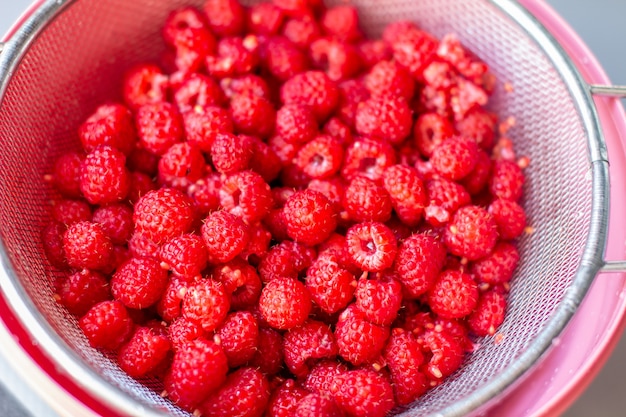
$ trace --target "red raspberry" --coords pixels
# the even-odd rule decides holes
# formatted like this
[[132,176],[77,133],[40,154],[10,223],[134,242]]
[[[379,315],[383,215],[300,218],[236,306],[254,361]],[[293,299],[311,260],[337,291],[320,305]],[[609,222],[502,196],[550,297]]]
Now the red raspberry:
[[265,376],[257,369],[247,367],[241,368],[229,374],[224,384],[216,391],[208,396],[200,406],[201,413],[208,416],[223,417],[239,416],[240,417],[261,417],[269,401],[270,393],[270,385]]
[[349,181],[353,180],[356,176],[364,176],[375,181],[382,179],[385,170],[396,163],[396,154],[394,148],[387,142],[364,138],[359,138],[352,143],[346,150],[344,164],[341,171],[341,175]]
[[428,203],[425,209],[425,220],[433,226],[438,227],[448,223],[458,208],[471,204],[471,198],[469,194],[462,185],[452,181],[441,178],[428,181],[426,184],[428,195]]
[[298,277],[298,271],[296,266],[293,252],[284,246],[276,245],[269,249],[266,255],[261,260],[259,264],[258,269],[262,281],[266,283],[278,277],[290,277],[294,279]]
[[381,61],[372,67],[365,77],[365,86],[373,97],[389,96],[392,97],[400,97],[408,102],[412,99],[415,89],[415,82],[413,78],[406,69],[398,64],[396,61]]
[[318,132],[318,123],[311,107],[300,104],[286,104],[279,109],[276,114],[276,134],[280,136],[285,142],[296,145],[305,144],[317,136]]
[[195,220],[193,208],[191,200],[184,194],[178,190],[170,188],[162,188],[147,193],[138,200],[134,207],[133,219],[136,232],[140,233],[157,244],[161,244],[170,239],[185,233],[189,231]]
[[255,74],[246,74],[232,78],[224,78],[220,80],[220,85],[224,93],[229,99],[237,95],[253,94],[271,101],[272,94],[268,85],[265,79]]
[[473,139],[468,139],[460,136],[456,136],[446,140],[434,148],[430,160],[436,172],[445,178],[454,181],[460,180],[468,175],[474,168],[478,160],[478,147],[476,143]]
[[449,33],[442,37],[437,51],[437,55],[449,62],[465,77],[476,84],[481,85],[483,81],[483,77],[488,70],[487,65],[479,60],[463,47],[456,34]]
[[217,171],[223,174],[230,175],[248,169],[253,155],[253,148],[252,141],[245,136],[226,133],[222,133],[216,135],[211,147],[211,158],[214,166]]
[[188,320],[183,317],[176,317],[167,328],[167,335],[170,342],[172,350],[176,351],[182,348],[186,344],[200,337],[206,337],[206,334],[202,328],[198,323]]
[[219,193],[222,183],[220,179],[220,175],[216,173],[212,173],[191,184],[187,189],[187,193],[190,198],[195,209],[200,215],[205,215],[220,208],[220,197]]
[[426,376],[419,369],[424,362],[424,356],[421,350],[421,345],[417,339],[412,333],[399,328],[393,328],[391,335],[384,352],[384,357],[391,374],[391,380],[395,398],[398,405],[405,405],[409,404],[426,392],[429,387]]
[[287,379],[273,391],[267,406],[266,417],[292,417],[297,407],[298,402],[307,395],[310,393],[300,386],[292,379]]
[[155,176],[158,170],[158,166],[159,156],[154,154],[146,149],[137,147],[127,156],[127,166],[132,173],[137,172],[150,175],[148,176]]
[[84,150],[89,153],[101,145],[107,145],[115,148],[127,155],[133,150],[136,140],[136,136],[132,114],[129,109],[119,103],[103,104],[97,108],[94,113],[87,118],[79,128],[79,137]]
[[206,29],[207,25],[206,18],[200,10],[191,6],[187,6],[172,11],[167,17],[163,25],[162,34],[164,40],[167,45],[174,46],[185,39],[188,33],[193,30]]
[[334,333],[337,343],[339,353],[342,358],[354,365],[357,366],[371,362],[378,358],[382,351],[389,336],[389,328],[377,325],[367,320],[365,316],[358,308],[355,304],[350,304],[339,316]]
[[413,21],[405,20],[400,19],[392,22],[386,25],[383,30],[382,37],[383,41],[391,45],[396,42],[399,38],[407,32],[417,29],[416,25]]
[[445,247],[438,237],[428,234],[413,234],[401,243],[396,258],[394,268],[400,281],[403,285],[407,297],[412,298],[416,298],[428,291],[431,288],[438,276],[440,271],[444,264],[446,256]]
[[91,307],[100,302],[110,299],[110,295],[109,284],[106,278],[100,273],[84,269],[70,275],[64,279],[58,290],[58,302],[67,308],[70,313],[79,316],[84,315]]
[[173,238],[165,243],[160,247],[158,255],[161,262],[161,267],[171,271],[174,275],[185,278],[190,278],[199,276],[208,263],[208,253],[206,247],[202,238],[195,234],[183,234]]
[[258,345],[255,353],[248,365],[260,370],[262,372],[267,375],[273,375],[278,373],[283,366],[283,337],[276,330],[269,328],[259,328]]
[[308,320],[301,325],[290,329],[284,336],[284,357],[285,363],[290,371],[297,377],[305,377],[309,372],[311,364],[317,360],[334,357],[337,353],[337,345],[332,331],[327,324],[314,320]]
[[495,130],[498,121],[496,114],[490,112],[479,106],[476,106],[465,114],[465,117],[455,122],[455,127],[459,134],[465,137],[474,139],[481,148],[487,151],[491,150],[494,144],[496,135]]
[[340,264],[338,256],[335,253],[331,252],[325,255],[320,256],[315,260],[307,272],[306,285],[311,295],[312,300],[324,311],[331,314],[339,311],[348,305],[352,298],[356,282],[354,275]]
[[228,370],[227,358],[221,348],[215,343],[202,337],[200,337],[182,346],[174,354],[171,366],[164,380],[165,392],[168,398],[185,410],[194,411],[207,396],[224,384]]
[[166,358],[171,348],[171,344],[164,330],[160,332],[150,327],[138,327],[128,342],[121,347],[119,351],[117,360],[121,369],[134,378],[140,378],[147,375],[158,367]]
[[346,146],[353,142],[353,136],[350,127],[345,124],[339,117],[332,117],[322,126],[322,132],[327,134],[331,136],[339,141],[341,145]]
[[422,76],[424,84],[435,89],[436,90],[448,92],[454,91],[458,84],[459,80],[458,73],[451,64],[434,58],[423,70]]
[[343,148],[337,139],[327,135],[320,135],[301,147],[296,158],[296,163],[306,174],[312,178],[329,178],[336,174],[342,165],[343,157]]
[[207,111],[207,107],[219,106],[225,102],[224,95],[218,83],[209,76],[197,73],[192,73],[176,90],[173,97],[174,102],[181,113],[193,111],[198,112]]
[[419,79],[423,70],[434,58],[438,47],[438,40],[434,37],[426,32],[415,28],[408,28],[402,31],[397,31],[391,44],[393,52],[393,57],[399,64],[403,66],[415,77]]
[[263,223],[272,235],[273,239],[277,241],[281,241],[289,239],[286,226],[284,215],[283,208],[271,209],[267,216],[263,219]]
[[346,42],[352,42],[359,39],[363,36],[359,27],[359,17],[356,7],[348,5],[341,5],[328,8],[321,17],[320,22],[322,27],[326,34]]
[[131,337],[133,330],[133,323],[126,309],[123,304],[117,301],[103,301],[92,306],[86,314],[80,318],[79,325],[92,347],[110,350],[115,350]]
[[303,384],[306,389],[311,392],[323,395],[333,395],[337,393],[339,389],[338,381],[341,379],[339,377],[349,369],[343,362],[339,362],[335,360],[322,360],[311,367],[310,371],[304,379]]
[[413,122],[412,117],[412,113],[406,101],[396,98],[386,97],[374,97],[369,99],[357,107],[355,118],[355,127],[357,132],[362,135],[388,141],[393,144],[398,144],[408,137],[411,132]]
[[122,245],[126,243],[132,234],[134,228],[133,221],[133,209],[128,205],[121,203],[116,203],[98,207],[94,210],[92,220],[95,223],[99,223],[114,244],[118,245]]
[[218,42],[217,53],[214,57],[210,55],[206,58],[206,67],[209,74],[218,79],[246,74],[255,70],[258,65],[260,60],[258,50],[258,39],[253,35],[249,35],[245,37],[229,37],[223,38]]
[[222,263],[230,261],[242,252],[245,248],[249,239],[248,228],[241,218],[223,210],[210,213],[201,226],[201,233],[209,255],[209,261],[213,263]]
[[215,268],[212,277],[223,284],[226,291],[231,295],[231,309],[238,310],[249,308],[255,304],[259,299],[262,287],[262,282],[255,268],[239,257],[234,259]]
[[282,330],[289,329],[304,323],[311,309],[311,299],[307,289],[301,282],[295,279],[286,277],[277,277],[266,284],[261,293],[259,301],[259,309],[262,316],[272,327]]
[[221,206],[230,213],[239,217],[247,224],[254,224],[267,216],[273,204],[273,199],[269,185],[264,181],[260,174],[252,171],[243,171],[234,174],[224,179],[219,193]]
[[167,271],[162,268],[158,260],[150,258],[131,258],[116,270],[111,279],[111,291],[115,299],[121,302],[128,308],[139,309],[146,308],[157,302],[161,296],[167,285],[168,279]]
[[423,337],[425,350],[430,359],[421,370],[435,382],[442,380],[450,375],[459,368],[463,361],[464,357],[464,353],[462,345],[451,335],[445,332],[427,331]]
[[264,138],[269,136],[273,132],[276,116],[276,112],[271,102],[264,98],[251,94],[242,94],[231,97],[229,110],[236,131],[240,133],[252,135]]
[[385,170],[383,176],[383,181],[384,187],[390,195],[392,205],[396,214],[401,222],[409,226],[417,226],[420,222],[423,216],[424,208],[427,202],[426,188],[420,178],[418,171],[414,168],[401,165],[393,165]]
[[389,44],[380,39],[363,39],[356,44],[364,68],[371,69],[373,66],[382,61],[389,61],[392,57],[392,52]]
[[413,134],[414,141],[417,148],[423,156],[430,158],[434,149],[440,145],[440,144],[454,135],[455,131],[453,124],[445,117],[437,113],[429,112],[420,114],[414,125]]
[[43,177],[46,179],[50,179],[58,191],[64,196],[68,198],[75,198],[82,197],[80,186],[81,168],[84,157],[83,154],[76,152],[68,152],[63,154],[55,160],[52,173],[49,177]]
[[461,318],[470,314],[475,307],[478,299],[478,288],[476,283],[470,275],[456,270],[448,270],[441,273],[431,289],[428,291],[428,302],[433,312],[444,318]]
[[392,387],[390,382],[387,377],[382,374],[372,370],[366,369],[358,369],[345,372],[340,377],[339,390],[334,398],[338,404],[348,415],[356,417],[384,417],[394,408],[395,404]]
[[113,255],[113,246],[110,239],[100,224],[85,221],[71,224],[65,232],[63,236],[63,248],[68,265],[76,269],[81,269],[85,268],[95,270],[103,270],[108,267]]
[[513,201],[501,199],[496,199],[489,205],[488,210],[493,217],[498,229],[498,233],[501,239],[508,240],[517,238],[522,234],[526,225],[526,215],[524,209],[517,203]]
[[279,177],[282,166],[282,161],[272,147],[258,138],[251,136],[249,136],[252,142],[253,155],[256,157],[250,159],[250,169],[255,172],[261,175],[264,181],[269,184]]
[[296,408],[294,411],[294,417],[305,417],[309,416],[330,417],[343,417],[343,413],[332,399],[324,395],[316,393],[311,393],[302,398],[298,403]]
[[87,155],[83,161],[81,168],[80,190],[87,201],[92,204],[106,204],[121,201],[127,196],[130,184],[129,173],[126,167],[126,158],[122,152],[108,146],[102,146],[97,148]]
[[155,309],[161,318],[166,322],[170,323],[177,319],[181,316],[181,309],[182,301],[187,290],[194,283],[194,279],[172,276],[169,281],[155,307]]
[[221,37],[228,36],[237,36],[243,34],[245,26],[245,11],[242,5],[236,0],[207,0],[204,5],[204,11],[208,18],[208,22],[211,29],[215,34]]
[[266,40],[262,47],[262,51],[263,63],[266,70],[279,81],[284,82],[292,77],[309,69],[309,61],[305,53],[289,40],[281,36],[274,36]]
[[506,295],[496,290],[490,290],[481,294],[475,309],[470,315],[468,319],[468,324],[472,333],[479,337],[486,336],[493,336],[499,327],[504,322],[507,306]]
[[187,142],[173,144],[164,154],[159,161],[158,170],[158,181],[163,185],[186,190],[188,186],[203,177],[207,167],[204,156],[199,148],[194,145]]
[[316,40],[311,44],[309,54],[315,67],[324,70],[330,79],[337,82],[342,80],[346,80],[358,74],[361,70],[362,66],[359,53],[355,46],[347,42],[325,37]]
[[522,170],[515,162],[506,160],[497,160],[494,164],[491,178],[489,184],[489,190],[494,197],[506,200],[519,201],[523,193],[523,187],[525,180]]
[[397,252],[397,242],[393,233],[385,224],[377,222],[363,222],[350,227],[347,231],[346,236],[346,243],[348,251],[354,264],[365,271],[377,272],[382,271],[392,266]]
[[164,23],[162,32],[165,43],[173,48],[175,56],[175,65],[177,70],[189,73],[194,72],[199,70],[205,57],[215,52],[216,44],[216,40],[207,25],[206,18],[201,11],[193,7],[184,7],[171,12]]
[[331,203],[326,196],[316,191],[310,190],[303,190],[295,193],[288,199],[283,210],[284,218],[289,236],[296,241],[301,242],[307,245],[315,245],[324,241],[335,229],[337,225],[336,215]]
[[129,252],[132,256],[139,257],[146,257],[157,258],[158,256],[159,245],[142,233],[134,232],[131,236],[128,242],[128,246]]
[[142,106],[137,110],[136,119],[137,129],[141,145],[153,153],[159,155],[163,154],[174,144],[182,141],[184,132],[184,129],[182,117],[174,105],[168,102],[160,102]]
[[281,101],[285,104],[296,104],[307,105],[311,107],[319,122],[326,120],[337,106],[339,97],[338,89],[334,82],[322,71],[307,71],[296,75],[285,82],[282,86],[280,92]]
[[469,205],[459,209],[447,226],[444,235],[444,241],[449,251],[458,256],[467,258],[469,260],[475,260],[490,254],[497,241],[497,227],[492,217],[485,209],[473,205]]
[[190,285],[184,295],[182,306],[182,316],[189,320],[200,324],[204,331],[211,331],[216,329],[224,322],[230,307],[230,303],[228,295],[224,287],[220,282],[210,279],[202,279],[191,286]]
[[474,168],[461,182],[464,188],[472,195],[476,195],[485,189],[491,175],[492,161],[488,153],[479,148],[477,161]]
[[375,182],[367,177],[360,176],[354,178],[350,183],[346,189],[343,204],[349,219],[359,222],[379,222],[383,223],[389,220],[391,216],[392,208],[391,198],[385,188],[379,185]]
[[64,199],[52,202],[52,217],[54,221],[64,224],[67,226],[82,221],[92,221],[92,216],[91,207],[85,200],[77,200]]
[[519,254],[516,248],[513,244],[506,242],[498,242],[491,253],[485,257],[474,262],[471,266],[470,270],[477,282],[481,283],[496,284],[505,283],[510,281],[517,266],[519,261]]
[[123,83],[123,95],[125,104],[133,111],[135,111],[144,105],[154,103],[164,102],[167,98],[167,93],[169,86],[169,79],[157,65],[149,64],[140,64],[131,68],[124,74]]
[[282,136],[276,135],[272,135],[268,140],[268,144],[270,147],[278,157],[282,165],[286,166],[292,163],[293,159],[295,158],[300,147],[300,145],[289,143],[286,142]]
[[231,368],[239,367],[249,361],[254,355],[258,346],[259,331],[257,322],[254,316],[249,311],[237,311],[229,314],[219,328],[217,328],[214,339],[222,348],[228,359],[228,363]]
[[374,324],[381,326],[389,326],[396,318],[402,302],[402,288],[400,283],[394,279],[390,278],[384,279],[359,279],[355,292],[355,304],[357,309],[364,315],[366,319]]
[[321,29],[318,22],[311,15],[304,15],[295,17],[287,19],[282,28],[282,35],[285,37],[298,47],[304,50],[308,49],[312,42],[321,37]]
[[281,9],[277,6],[271,3],[259,3],[251,6],[248,12],[247,27],[252,33],[264,35],[273,35],[279,32],[285,17]]
[[337,212],[341,212],[341,205],[343,196],[345,193],[345,183],[342,178],[335,176],[325,180],[319,179],[312,179],[307,186],[308,189],[314,190],[322,193],[330,200]]
[[364,102],[370,98],[370,94],[364,83],[361,79],[350,79],[342,82],[338,84],[339,93],[338,106],[336,113],[344,123],[354,129],[356,115],[358,107]]

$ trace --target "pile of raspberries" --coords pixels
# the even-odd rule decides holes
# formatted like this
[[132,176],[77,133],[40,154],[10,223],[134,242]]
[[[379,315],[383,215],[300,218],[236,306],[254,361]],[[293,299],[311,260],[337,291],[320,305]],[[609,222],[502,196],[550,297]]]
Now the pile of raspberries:
[[515,240],[529,230],[521,200],[527,158],[517,158],[505,126],[486,105],[497,84],[487,65],[465,48],[453,33],[438,39],[407,20],[387,25],[379,39],[365,37],[355,6],[325,7],[320,0],[276,0],[245,7],[234,0],[207,0],[203,8],[185,7],[172,11],[162,27],[163,57],[129,68],[121,81],[121,100],[102,104],[79,126],[77,150],[60,155],[47,177],[54,200],[42,240],[49,263],[67,273],[55,283],[55,299],[75,316],[89,343],[112,357],[127,374],[139,381],[161,381],[162,396],[197,416],[386,417],[395,407],[409,405],[457,370],[474,347],[475,337],[504,337],[497,331],[505,317],[510,281],[520,259]]

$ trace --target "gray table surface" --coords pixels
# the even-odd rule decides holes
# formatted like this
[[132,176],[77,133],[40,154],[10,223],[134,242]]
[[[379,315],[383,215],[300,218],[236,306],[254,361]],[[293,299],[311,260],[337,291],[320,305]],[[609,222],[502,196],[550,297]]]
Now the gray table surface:
[[[626,14],[626,0],[547,0],[576,31],[598,59],[614,84],[626,84],[626,26],[623,19]],[[620,342],[612,355],[596,379],[582,395],[562,417],[585,417],[589,416],[612,417],[621,417],[626,415],[626,378],[626,335]],[[0,357],[0,416],[9,417],[31,416],[40,417],[56,417],[49,407],[29,391],[26,384],[9,364],[6,358]],[[0,0],[0,34],[4,34],[10,26],[29,5],[32,0]]]

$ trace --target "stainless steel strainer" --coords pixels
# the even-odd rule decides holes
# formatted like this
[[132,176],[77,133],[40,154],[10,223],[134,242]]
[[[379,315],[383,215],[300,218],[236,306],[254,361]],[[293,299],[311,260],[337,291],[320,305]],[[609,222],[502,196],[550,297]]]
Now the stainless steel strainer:
[[[519,154],[531,158],[523,203],[535,232],[520,239],[521,262],[513,282],[508,317],[501,328],[502,340],[484,339],[459,373],[398,414],[405,416],[457,416],[483,412],[527,375],[559,336],[580,305],[595,276],[602,271],[626,270],[623,262],[605,262],[609,212],[609,169],[607,151],[593,97],[596,93],[620,94],[619,88],[588,85],[563,49],[526,8],[511,0],[354,0],[360,11],[364,28],[371,35],[377,35],[388,22],[408,18],[438,36],[455,31],[463,43],[487,62],[500,82],[490,104],[501,117],[514,116],[517,125],[509,132]],[[169,10],[187,4],[203,5],[201,0],[44,0],[1,48],[0,65],[0,287],[11,313],[62,375],[110,413],[125,415],[188,415],[160,397],[158,382],[149,380],[139,383],[125,375],[110,358],[91,348],[71,315],[55,302],[51,285],[57,273],[47,265],[39,238],[42,227],[47,223],[49,188],[42,179],[58,154],[77,147],[76,128],[95,106],[118,92],[123,70],[134,63],[157,59],[164,48],[159,29]],[[504,81],[514,87],[511,93],[502,88]]]

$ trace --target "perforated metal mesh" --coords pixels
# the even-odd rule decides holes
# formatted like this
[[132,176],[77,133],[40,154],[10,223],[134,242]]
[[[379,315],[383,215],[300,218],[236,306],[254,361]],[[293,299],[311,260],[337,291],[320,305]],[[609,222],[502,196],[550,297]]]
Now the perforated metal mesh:
[[[523,237],[520,242],[521,262],[512,286],[508,316],[500,331],[505,336],[499,344],[486,337],[459,373],[418,401],[403,415],[416,416],[432,413],[471,396],[476,389],[494,378],[513,363],[531,344],[559,304],[576,271],[589,228],[592,191],[585,131],[567,88],[557,72],[532,39],[490,2],[482,0],[434,0],[386,1],[352,1],[359,7],[364,26],[371,35],[378,35],[386,23],[400,19],[410,19],[438,36],[454,31],[467,46],[485,60],[500,82],[490,104],[501,117],[514,116],[517,124],[510,132],[519,154],[530,158],[524,201],[529,223],[535,230],[534,234]],[[51,288],[55,275],[45,261],[39,238],[41,229],[48,221],[48,201],[51,191],[42,179],[49,172],[56,156],[77,146],[76,127],[96,106],[119,91],[122,71],[133,63],[158,58],[163,48],[158,31],[169,9],[191,2],[182,0],[84,0],[71,3],[36,40],[12,77],[0,107],[0,235],[15,273],[38,309],[69,347],[102,378],[149,408],[164,409],[174,415],[186,415],[159,396],[160,388],[154,381],[144,381],[149,389],[127,377],[109,358],[89,347],[72,317],[55,302]],[[505,81],[514,87],[508,94],[502,87]]]

